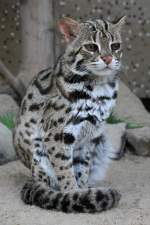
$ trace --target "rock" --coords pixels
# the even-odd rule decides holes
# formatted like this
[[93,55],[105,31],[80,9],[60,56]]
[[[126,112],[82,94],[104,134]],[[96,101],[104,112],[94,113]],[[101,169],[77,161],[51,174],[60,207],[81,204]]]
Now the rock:
[[16,155],[13,145],[12,138],[12,134],[11,129],[10,131],[7,127],[0,123],[0,165],[4,164],[5,163],[16,159]]
[[142,127],[144,128],[128,129],[127,132],[127,138],[129,150],[130,150],[134,153],[138,155],[145,156],[150,156],[150,127]]
[[112,163],[105,180],[105,186],[110,188],[111,187],[119,190],[122,195],[119,205],[112,209],[104,212],[92,214],[84,213],[86,214],[80,213],[77,214],[73,213],[69,213],[57,212],[53,210],[45,210],[38,207],[24,204],[21,200],[20,191],[30,175],[29,171],[18,161],[12,162],[4,165],[0,167],[0,224],[3,225],[63,225],[150,225],[150,200],[149,196],[150,182],[150,177],[149,173],[150,169],[150,158],[138,157],[132,154],[132,159],[127,155],[119,161]]
[[112,145],[113,149],[118,153],[118,158],[116,159],[118,159],[123,155],[126,141],[126,123],[120,123],[116,124],[106,124],[106,133],[108,134],[108,138],[110,139],[109,141]]
[[12,112],[11,113],[17,114],[19,108],[18,106],[11,96],[4,94],[0,94],[0,115],[4,115],[4,114]]
[[146,126],[150,126],[150,113],[147,112],[139,98],[134,95],[126,85],[122,82],[120,82],[120,84],[118,98],[117,104],[114,110],[114,114],[120,118],[123,119],[125,118],[126,119],[130,122],[134,122],[138,124],[141,124]]

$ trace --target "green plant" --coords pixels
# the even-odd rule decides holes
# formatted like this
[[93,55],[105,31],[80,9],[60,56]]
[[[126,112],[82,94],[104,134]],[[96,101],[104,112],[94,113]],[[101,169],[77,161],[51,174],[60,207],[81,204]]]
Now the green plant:
[[115,124],[123,122],[126,122],[122,119],[118,118],[112,113],[111,114],[109,117],[106,121],[108,124]]
[[5,114],[0,116],[0,122],[10,129],[13,129],[15,127],[14,116],[15,116],[14,113],[10,112],[11,113],[7,113]]
[[117,118],[112,112],[111,114],[107,120],[105,121],[109,124],[113,124],[122,123],[123,122],[127,124],[127,129],[129,129],[142,128],[143,127],[142,124],[138,124],[133,122],[131,122],[126,119]]

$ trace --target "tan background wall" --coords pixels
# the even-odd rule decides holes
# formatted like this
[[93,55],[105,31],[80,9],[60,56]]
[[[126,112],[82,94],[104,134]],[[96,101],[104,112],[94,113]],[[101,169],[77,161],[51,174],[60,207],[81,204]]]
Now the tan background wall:
[[[111,20],[115,18],[123,15],[127,15],[127,24],[125,28],[123,36],[124,38],[124,65],[123,63],[124,74],[122,74],[122,78],[139,97],[150,97],[150,18],[149,14],[150,10],[150,0],[75,0],[53,0],[54,11],[55,21],[56,21],[61,17],[65,15],[82,20],[89,18],[99,18],[102,16]],[[0,57],[3,62],[9,67],[14,74],[17,74],[21,61],[21,40],[20,31],[21,27],[20,22],[20,2],[13,0],[0,0]],[[56,45],[56,50],[55,55],[58,56],[63,45],[61,42],[60,36],[56,30],[55,35],[56,39],[54,44]]]
[[0,0],[0,58],[11,70],[15,75],[18,72],[19,66],[21,62],[21,46],[20,27],[20,2],[15,0]]

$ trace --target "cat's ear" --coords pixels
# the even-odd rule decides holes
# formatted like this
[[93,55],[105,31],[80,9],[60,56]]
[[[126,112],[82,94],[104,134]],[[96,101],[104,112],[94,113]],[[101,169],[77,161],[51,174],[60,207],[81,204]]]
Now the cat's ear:
[[121,31],[123,27],[126,22],[126,16],[124,16],[120,18],[116,21],[115,22],[114,24],[116,28],[120,31]]
[[80,24],[76,21],[68,17],[66,17],[62,19],[58,22],[58,26],[60,31],[64,36],[65,41],[68,42],[72,41],[76,36],[78,33],[80,29]]

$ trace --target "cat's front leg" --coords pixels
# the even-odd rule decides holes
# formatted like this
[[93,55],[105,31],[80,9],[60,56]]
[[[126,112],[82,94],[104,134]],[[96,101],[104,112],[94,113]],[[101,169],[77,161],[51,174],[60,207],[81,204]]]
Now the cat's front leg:
[[[73,119],[73,123],[71,119],[64,128],[60,135],[57,135],[59,140],[57,141],[56,146],[56,153],[54,157],[56,167],[55,169],[59,182],[60,186],[62,190],[67,190],[78,189],[78,186],[76,178],[77,173],[75,173],[74,166],[80,157],[80,155],[79,154],[79,158],[74,155],[75,150],[81,141],[82,140],[84,140],[87,132],[85,128],[85,123],[83,122],[75,125],[73,124],[74,120],[74,117]],[[86,169],[82,172],[81,170],[81,174],[84,174],[84,185],[87,183],[89,172],[89,162],[90,156],[89,158],[89,153],[86,149],[84,152],[82,150],[83,159],[84,163],[83,167],[85,168],[85,163],[86,165]],[[86,155],[86,160],[85,158]]]
[[91,153],[92,147],[91,143],[87,142],[74,149],[73,159],[73,163],[74,171],[77,182],[79,188],[87,188],[88,186],[88,180],[91,164]]

